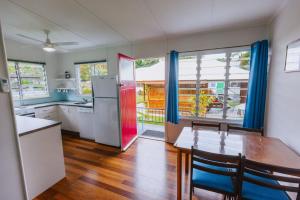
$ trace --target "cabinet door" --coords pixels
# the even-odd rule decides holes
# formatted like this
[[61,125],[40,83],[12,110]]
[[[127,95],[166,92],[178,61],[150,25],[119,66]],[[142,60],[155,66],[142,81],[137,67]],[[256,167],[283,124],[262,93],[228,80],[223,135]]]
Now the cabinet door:
[[77,109],[78,113],[78,119],[81,119],[79,120],[78,121],[80,137],[83,138],[95,140],[95,137],[93,131],[93,117],[94,113],[93,112],[93,108],[79,108]]
[[59,121],[58,115],[57,106],[47,106],[49,107],[35,108],[35,117],[38,118],[52,120]]
[[70,122],[68,115],[68,106],[59,106],[59,118],[62,123],[62,128],[63,130],[67,130],[71,131],[71,127]]
[[78,120],[78,116],[77,107],[73,107],[71,105],[68,109],[68,113],[67,116],[70,123],[70,127],[71,131],[75,132],[79,132]]

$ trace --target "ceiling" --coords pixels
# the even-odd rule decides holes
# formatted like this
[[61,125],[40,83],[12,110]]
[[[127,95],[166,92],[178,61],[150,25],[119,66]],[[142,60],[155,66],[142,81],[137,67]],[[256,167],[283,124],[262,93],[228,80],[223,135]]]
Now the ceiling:
[[0,16],[5,37],[25,43],[38,45],[39,44],[22,38],[16,35],[21,34],[36,38],[40,40],[46,40],[42,30],[48,28],[51,32],[50,37],[53,42],[65,42],[72,41],[80,43],[76,46],[66,46],[60,49],[68,51],[75,49],[98,46],[111,45],[157,38],[167,38],[187,34],[217,30],[262,25],[268,23],[283,5],[286,0],[0,0]]

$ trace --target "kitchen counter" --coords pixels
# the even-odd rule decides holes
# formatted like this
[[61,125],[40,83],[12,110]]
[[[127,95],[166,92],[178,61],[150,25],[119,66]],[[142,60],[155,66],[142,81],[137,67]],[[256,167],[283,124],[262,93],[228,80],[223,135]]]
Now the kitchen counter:
[[29,106],[33,106],[35,108],[47,107],[48,106],[59,105],[74,106],[79,107],[92,108],[93,106],[92,102],[87,103],[83,104],[76,104],[79,102],[65,101],[60,101],[56,102],[52,102],[40,104],[31,105]]
[[32,133],[37,132],[41,130],[50,128],[61,124],[61,122],[57,122],[55,121],[42,119],[36,118],[27,117],[23,116],[16,116],[16,118],[17,132],[19,136],[23,136]]
[[91,102],[84,104],[75,104],[79,102],[69,101],[56,101],[54,102],[50,102],[38,104],[27,105],[23,106],[17,107],[14,108],[15,112],[15,114],[20,115],[31,113],[34,113],[34,109],[36,108],[40,108],[45,107],[59,105],[71,106],[87,108],[93,108],[93,106],[92,102]]
[[65,177],[65,169],[63,151],[60,122],[49,120],[20,116],[16,116],[16,121],[17,131],[19,135],[19,139],[21,158],[25,181],[27,199],[33,199],[40,194],[61,180]]

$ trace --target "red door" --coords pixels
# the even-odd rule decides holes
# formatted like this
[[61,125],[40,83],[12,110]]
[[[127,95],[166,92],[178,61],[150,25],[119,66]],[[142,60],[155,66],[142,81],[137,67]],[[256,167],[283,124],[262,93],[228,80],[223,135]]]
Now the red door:
[[120,103],[120,112],[121,134],[121,147],[124,151],[129,145],[135,139],[137,135],[136,118],[136,87],[134,69],[134,60],[126,55],[119,54],[119,69],[120,89],[119,93]]

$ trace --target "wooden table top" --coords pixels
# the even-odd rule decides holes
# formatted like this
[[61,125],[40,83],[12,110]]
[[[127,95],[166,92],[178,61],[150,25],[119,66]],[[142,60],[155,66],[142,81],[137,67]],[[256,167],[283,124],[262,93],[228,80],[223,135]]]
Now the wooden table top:
[[184,127],[182,131],[174,145],[177,148],[181,150],[186,152],[190,152],[192,146],[201,150],[210,152],[223,154],[230,155],[237,155],[240,153],[248,159],[259,162],[286,167],[300,169],[300,156],[299,156],[285,144],[280,140],[276,138],[272,138],[255,135],[243,135],[233,134],[221,131],[203,130],[197,130],[190,127]]

